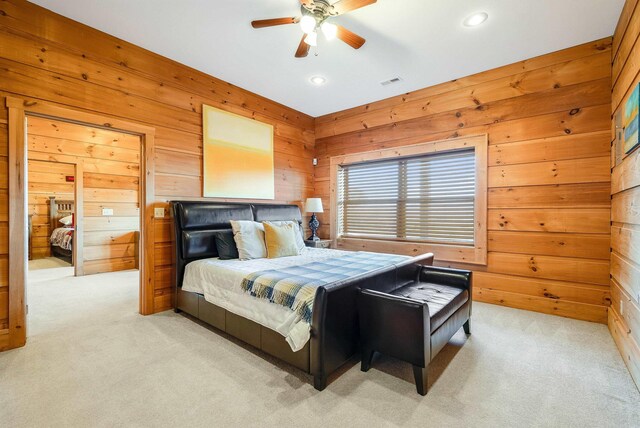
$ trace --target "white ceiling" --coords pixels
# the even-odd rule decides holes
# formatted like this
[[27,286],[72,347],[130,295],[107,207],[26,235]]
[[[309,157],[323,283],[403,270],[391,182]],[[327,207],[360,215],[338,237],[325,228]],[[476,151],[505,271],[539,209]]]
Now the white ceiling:
[[[625,0],[384,0],[334,19],[340,24],[367,39],[367,43],[357,51],[338,40],[328,42],[320,35],[316,57],[313,50],[307,58],[297,59],[293,57],[302,34],[298,24],[254,30],[250,25],[251,20],[299,15],[299,0],[30,0],[46,8],[313,116],[319,116],[397,95],[611,35],[614,30]],[[488,11],[489,20],[477,28],[465,28],[462,20],[476,11]],[[327,83],[321,87],[312,86],[307,79],[318,74],[327,77]],[[379,82],[401,76],[402,82],[384,87]]]

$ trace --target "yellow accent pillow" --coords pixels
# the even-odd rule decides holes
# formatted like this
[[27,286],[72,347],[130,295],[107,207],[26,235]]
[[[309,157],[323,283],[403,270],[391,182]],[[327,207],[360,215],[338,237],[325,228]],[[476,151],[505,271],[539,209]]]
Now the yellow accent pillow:
[[275,258],[299,255],[299,250],[297,244],[295,231],[293,223],[278,225],[272,224],[268,222],[264,222],[265,236],[265,241],[267,249],[267,258]]

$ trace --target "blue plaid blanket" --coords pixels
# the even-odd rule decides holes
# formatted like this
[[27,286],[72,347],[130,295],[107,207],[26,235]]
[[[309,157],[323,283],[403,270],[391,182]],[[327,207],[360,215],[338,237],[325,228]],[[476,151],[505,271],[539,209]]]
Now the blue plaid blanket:
[[254,272],[246,276],[242,282],[242,289],[254,296],[287,307],[299,314],[301,318],[311,324],[313,305],[316,288],[350,278],[402,262],[410,258],[406,256],[363,252],[354,252],[346,255],[321,261],[279,269]]

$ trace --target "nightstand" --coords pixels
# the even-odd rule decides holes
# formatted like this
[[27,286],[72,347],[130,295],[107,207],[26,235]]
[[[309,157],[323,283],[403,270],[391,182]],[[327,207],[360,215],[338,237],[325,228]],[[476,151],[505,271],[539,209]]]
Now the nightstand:
[[319,240],[315,241],[309,240],[304,240],[305,244],[307,247],[316,248],[322,248],[326,249],[331,248],[331,245],[332,241],[330,240]]

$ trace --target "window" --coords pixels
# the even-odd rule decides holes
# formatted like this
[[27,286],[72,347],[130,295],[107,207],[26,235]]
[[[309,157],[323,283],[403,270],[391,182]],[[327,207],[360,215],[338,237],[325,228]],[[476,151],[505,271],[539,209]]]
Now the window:
[[474,245],[475,157],[474,149],[438,154],[429,154],[415,157],[382,161],[367,162],[342,166],[338,173],[338,202],[337,207],[338,235],[345,237],[357,237]]
[[331,231],[339,249],[389,252],[414,255],[432,251],[438,260],[482,264],[486,264],[487,150],[486,135],[434,142],[335,157],[331,159]]

